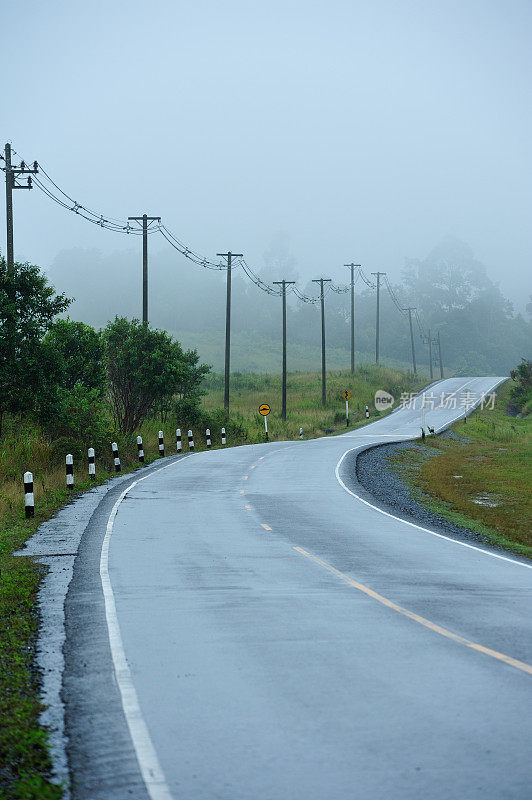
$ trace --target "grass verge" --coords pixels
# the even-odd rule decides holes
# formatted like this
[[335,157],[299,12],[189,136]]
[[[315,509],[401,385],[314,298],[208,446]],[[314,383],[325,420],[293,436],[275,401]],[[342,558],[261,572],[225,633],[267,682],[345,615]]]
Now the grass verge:
[[532,504],[530,493],[532,482],[532,417],[516,418],[507,415],[510,387],[508,383],[499,388],[494,408],[475,411],[466,421],[455,422],[448,437],[427,438],[424,448],[405,448],[395,452],[390,458],[391,467],[411,486],[413,496],[426,507],[452,522],[482,534],[493,544],[527,557],[532,557]]

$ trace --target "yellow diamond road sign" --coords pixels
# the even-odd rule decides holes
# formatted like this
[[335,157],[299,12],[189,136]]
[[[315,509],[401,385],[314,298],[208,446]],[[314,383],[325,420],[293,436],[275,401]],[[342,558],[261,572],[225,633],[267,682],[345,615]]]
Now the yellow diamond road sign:
[[269,405],[265,403],[264,403],[260,405],[259,409],[259,413],[263,416],[267,416],[270,412],[270,410],[271,410]]
[[341,396],[342,396],[345,401],[348,401],[351,397],[352,395],[350,391],[346,389],[346,390],[343,391]]

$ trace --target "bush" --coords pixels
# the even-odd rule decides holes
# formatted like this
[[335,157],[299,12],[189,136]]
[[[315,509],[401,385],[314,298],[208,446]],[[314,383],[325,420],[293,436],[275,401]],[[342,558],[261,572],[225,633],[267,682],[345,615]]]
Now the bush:
[[532,361],[522,358],[521,362],[517,368],[511,371],[510,376],[516,385],[511,388],[510,393],[511,402],[515,409],[520,412],[526,414],[530,413],[532,406]]

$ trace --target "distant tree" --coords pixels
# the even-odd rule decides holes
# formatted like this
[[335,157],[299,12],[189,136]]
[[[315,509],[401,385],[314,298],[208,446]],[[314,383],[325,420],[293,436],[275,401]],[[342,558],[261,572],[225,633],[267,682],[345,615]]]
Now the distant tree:
[[532,402],[532,361],[522,357],[521,362],[516,369],[510,372],[510,377],[515,383],[510,392],[512,403],[518,410],[525,413],[529,413]]
[[106,358],[110,399],[116,423],[121,433],[131,433],[140,427],[145,419],[169,397],[179,392],[184,396],[189,392],[192,396],[205,372],[205,367],[198,364],[197,353],[184,352],[179,342],[173,340],[165,331],[155,330],[137,320],[129,321],[125,318],[116,317],[103,331],[106,347]]
[[62,385],[71,391],[77,384],[91,390],[95,390],[101,396],[104,392],[106,383],[105,346],[101,333],[85,323],[67,319],[58,320],[53,323],[46,335],[45,342],[53,348],[60,359]]
[[0,258],[0,433],[3,412],[32,411],[38,402],[41,391],[60,374],[58,359],[53,349],[43,341],[44,334],[49,330],[55,317],[66,309],[71,301],[63,294],[58,295],[36,265],[15,263],[12,274],[8,274],[5,258]]

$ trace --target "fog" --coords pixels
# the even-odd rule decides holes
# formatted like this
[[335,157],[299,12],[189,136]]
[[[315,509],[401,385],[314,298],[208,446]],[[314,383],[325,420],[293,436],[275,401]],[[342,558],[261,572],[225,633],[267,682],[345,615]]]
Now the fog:
[[[302,282],[323,275],[346,281],[345,262],[362,263],[367,273],[380,268],[398,283],[406,258],[423,258],[448,235],[465,242],[506,296],[522,311],[530,292],[531,235],[530,98],[532,5],[528,2],[429,1],[231,2],[30,2],[23,0],[2,7],[3,141],[11,141],[20,158],[40,161],[59,186],[80,202],[109,216],[158,215],[183,242],[208,257],[228,249],[241,252],[269,280],[280,276],[263,259],[273,242],[283,239]],[[15,192],[15,257],[49,269],[63,251],[70,252],[72,277],[90,268],[83,257],[77,263],[71,249],[97,250],[110,271],[116,251],[125,293],[140,285],[141,241],[96,227],[50,201],[38,190]],[[165,267],[169,286],[198,268],[176,253],[158,235],[150,238],[150,253]],[[5,229],[2,223],[1,249],[5,252]],[[198,303],[198,298],[180,298],[182,303]]]

